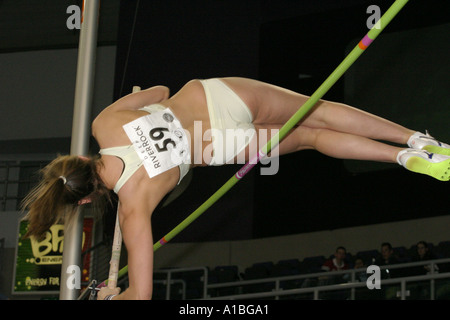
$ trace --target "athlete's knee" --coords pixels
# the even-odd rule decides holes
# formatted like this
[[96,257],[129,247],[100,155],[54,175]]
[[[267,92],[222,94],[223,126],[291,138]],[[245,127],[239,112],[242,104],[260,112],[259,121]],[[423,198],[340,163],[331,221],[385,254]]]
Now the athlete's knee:
[[299,127],[294,130],[296,131],[294,131],[296,135],[297,143],[299,150],[310,149],[316,149],[316,148],[320,141],[321,136],[323,136],[324,131],[323,129],[306,127],[307,126],[299,126]]

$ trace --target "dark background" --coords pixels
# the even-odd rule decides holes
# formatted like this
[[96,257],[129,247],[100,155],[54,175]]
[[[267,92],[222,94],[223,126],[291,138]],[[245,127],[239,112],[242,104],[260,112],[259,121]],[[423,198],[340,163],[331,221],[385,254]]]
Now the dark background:
[[[168,86],[173,94],[190,79],[228,76],[237,76],[253,78],[276,84],[305,94],[312,94],[344,58],[355,39],[360,40],[367,32],[366,22],[370,15],[365,11],[369,5],[376,4],[385,12],[394,1],[339,1],[335,0],[293,1],[244,1],[240,0],[214,1],[197,0],[185,1],[128,1],[121,1],[114,95],[116,99],[130,92],[133,85],[145,87],[161,84]],[[448,185],[426,176],[411,173],[395,164],[382,166],[367,164],[367,168],[355,169],[350,162],[326,157],[314,151],[304,151],[296,154],[281,157],[279,174],[271,176],[261,176],[257,167],[196,221],[176,237],[172,242],[195,241],[235,240],[275,236],[436,216],[448,214]],[[404,120],[405,126],[421,124],[420,131],[428,129],[446,133],[447,123],[441,121],[438,128],[429,127],[429,111],[421,105],[448,110],[448,85],[433,75],[442,72],[448,74],[449,68],[446,47],[437,41],[436,46],[417,53],[408,46],[419,40],[414,37],[430,28],[450,23],[450,1],[423,0],[409,2],[367,51],[374,50],[378,56],[371,58],[365,53],[354,65],[355,70],[364,70],[375,61],[388,69],[374,76],[380,67],[367,74],[349,70],[356,85],[350,88],[343,78],[323,98],[363,107],[373,107],[370,111],[382,116],[400,116],[389,120],[397,121]],[[192,182],[187,190],[171,204],[156,211],[153,216],[154,239],[162,237],[196,209],[231,177],[242,165],[229,166],[195,169]],[[416,64],[407,70],[418,70],[406,83],[398,71],[404,56]],[[394,35],[406,31],[403,42],[382,43],[382,36]],[[362,82],[373,88],[373,96],[357,96]],[[433,35],[434,39],[448,38],[449,29],[446,33]],[[423,86],[424,82],[433,89],[429,97]],[[435,51],[439,53],[437,60],[425,57]],[[441,102],[429,106],[431,96]],[[449,119],[447,113],[436,115],[441,119]],[[400,119],[403,114],[413,115],[414,121],[407,117]],[[358,91],[349,96],[348,91]],[[426,58],[416,58],[420,54]]]

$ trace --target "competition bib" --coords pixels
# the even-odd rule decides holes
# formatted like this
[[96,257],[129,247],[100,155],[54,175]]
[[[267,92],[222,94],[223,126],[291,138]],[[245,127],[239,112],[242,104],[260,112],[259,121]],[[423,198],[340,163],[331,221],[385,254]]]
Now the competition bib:
[[190,163],[190,152],[188,139],[179,121],[169,108],[164,110],[152,113],[146,116],[141,117],[123,126],[124,129],[139,157],[143,162],[145,169],[151,178],[166,171],[183,163]]

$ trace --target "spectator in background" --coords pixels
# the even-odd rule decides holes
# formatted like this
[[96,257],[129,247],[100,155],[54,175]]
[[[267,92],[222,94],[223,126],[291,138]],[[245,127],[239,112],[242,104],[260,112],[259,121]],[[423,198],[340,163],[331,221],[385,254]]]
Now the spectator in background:
[[[376,300],[383,299],[383,297],[379,291],[381,290],[369,290],[367,287],[355,288],[355,296],[356,300]],[[354,261],[354,269],[359,269],[359,271],[355,271],[355,281],[359,282],[366,283],[369,276],[371,275],[367,273],[367,266],[364,261],[361,257],[357,256]]]
[[366,271],[366,266],[362,258],[358,257],[356,257],[354,264],[354,269],[365,269],[360,272],[355,273],[355,280],[361,282],[366,282],[368,277],[368,275]]
[[[426,241],[419,241],[416,246],[417,248],[417,254],[412,257],[412,261],[415,262],[420,262],[424,261],[437,259],[437,257],[430,249]],[[416,275],[423,275],[427,274],[431,272],[431,265],[427,265],[423,266],[419,266],[415,272]],[[434,272],[438,272],[439,268],[435,263],[434,268]]]
[[[437,259],[437,256],[431,251],[427,242],[423,241],[419,241],[416,245],[416,253],[412,257],[412,262],[420,262]],[[417,282],[414,286],[410,288],[411,296],[416,299],[430,299],[430,286],[429,282]],[[410,273],[411,276],[424,275],[431,273],[433,265],[429,264],[430,265],[423,265],[412,267]],[[438,264],[434,264],[434,268],[433,272],[435,273],[439,272]]]
[[[349,265],[345,262],[346,256],[346,250],[344,246],[340,246],[336,248],[336,249],[334,254],[332,258],[326,260],[322,266],[321,270],[326,272],[344,270],[349,270]],[[340,275],[332,276],[324,276],[319,278],[319,285],[333,284],[345,282],[349,278],[347,273],[346,275],[348,277],[344,277]]]
[[[383,242],[381,245],[381,256],[375,261],[375,265],[381,266],[381,279],[397,278],[405,276],[405,270],[397,268],[391,268],[387,267],[401,262],[394,252],[392,245],[388,242]],[[393,299],[397,299],[396,296],[399,289],[399,285],[395,284],[382,286],[382,287],[378,294],[379,298],[389,300]]]
[[384,242],[381,246],[381,256],[376,260],[376,264],[379,266],[390,265],[395,264],[399,262],[399,260],[395,254],[394,253],[392,245],[388,242]]
[[[322,271],[329,272],[344,270],[348,270],[349,266],[346,261],[346,257],[347,253],[345,247],[340,246],[336,248],[333,257],[325,261],[321,269]],[[329,285],[342,283],[350,280],[350,275],[347,273],[342,275],[323,276],[319,277],[319,286],[324,285]],[[326,292],[320,295],[320,299],[335,300],[344,300],[348,298],[348,292],[344,291],[337,290],[337,291]]]
[[[332,257],[326,260],[322,266],[321,270],[327,272],[337,271],[344,270],[348,270],[349,266],[345,260],[347,254],[347,250],[341,246],[337,247]],[[319,282],[318,283],[319,286],[331,285],[346,282],[350,280],[350,276],[347,272],[346,274],[339,274],[323,276],[318,277]],[[348,292],[339,290],[335,291],[325,292],[320,295],[320,299],[333,300],[344,300],[348,298]]]
[[332,271],[345,270],[349,269],[349,265],[345,262],[346,256],[346,251],[345,247],[341,246],[336,249],[336,250],[334,254],[334,257],[327,260],[325,262],[322,267],[323,272],[324,271]]
[[[394,251],[392,246],[389,242],[385,242],[381,244],[381,256],[375,261],[375,265],[382,267],[383,266],[393,265],[398,263],[400,262],[398,258],[394,253]],[[398,269],[388,269],[386,268],[382,270],[381,275],[382,279],[397,277],[401,274],[400,273]]]

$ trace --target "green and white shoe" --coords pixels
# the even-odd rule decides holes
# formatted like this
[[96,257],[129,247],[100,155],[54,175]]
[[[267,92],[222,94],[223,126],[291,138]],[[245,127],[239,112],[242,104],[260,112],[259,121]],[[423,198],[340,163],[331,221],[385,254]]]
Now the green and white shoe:
[[431,153],[446,155],[450,156],[450,145],[441,142],[437,140],[433,137],[426,131],[426,135],[420,132],[417,132],[410,137],[407,143],[410,148],[421,150],[425,150]]
[[414,172],[428,175],[432,177],[441,181],[450,181],[450,156],[439,154],[429,152],[425,150],[409,149],[404,150],[400,151],[397,157],[397,162],[404,167],[409,170]]

